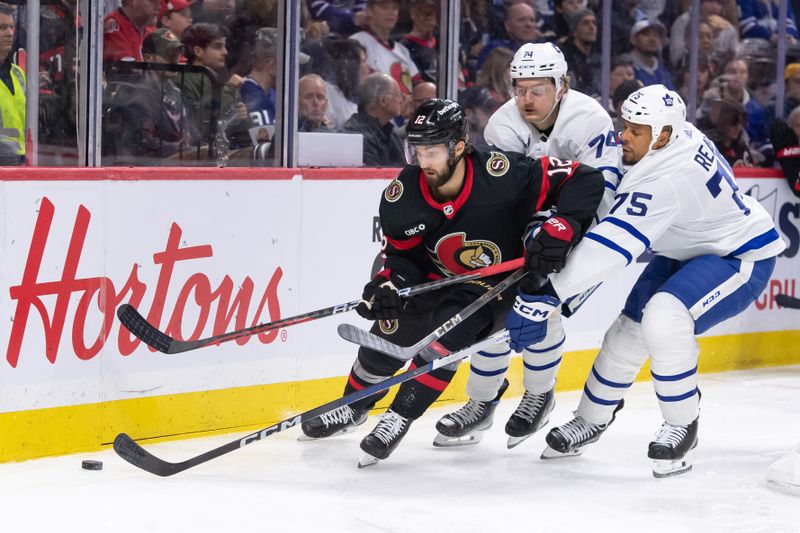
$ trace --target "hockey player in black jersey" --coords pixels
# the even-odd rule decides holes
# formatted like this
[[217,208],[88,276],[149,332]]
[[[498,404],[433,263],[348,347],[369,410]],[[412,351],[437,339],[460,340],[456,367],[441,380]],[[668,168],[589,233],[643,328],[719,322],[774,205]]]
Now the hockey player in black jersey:
[[[366,285],[357,312],[367,319],[376,320],[371,332],[406,347],[413,344],[493,287],[496,277],[477,280],[408,299],[400,298],[395,289],[496,264],[526,255],[529,270],[547,273],[561,269],[571,248],[587,230],[603,194],[604,180],[601,172],[579,163],[550,157],[532,159],[516,153],[472,149],[468,142],[466,116],[457,102],[433,98],[420,105],[407,126],[406,152],[408,164],[384,191],[380,206],[385,258],[383,269]],[[455,368],[447,366],[402,384],[389,409],[360,444],[366,455],[360,467],[388,458],[412,424],[440,395],[455,374]],[[444,335],[439,342],[450,351],[463,349],[503,327],[503,318],[513,303],[517,288],[512,288]],[[321,438],[348,431],[365,422],[368,411],[383,395],[376,395],[335,410],[302,425],[306,438]],[[344,391],[345,395],[388,378],[406,363],[362,346],[349,376]],[[555,214],[538,228],[529,228],[534,213],[549,209]],[[411,364],[417,366],[427,363],[417,355]],[[498,354],[508,350],[508,346],[498,346]]]

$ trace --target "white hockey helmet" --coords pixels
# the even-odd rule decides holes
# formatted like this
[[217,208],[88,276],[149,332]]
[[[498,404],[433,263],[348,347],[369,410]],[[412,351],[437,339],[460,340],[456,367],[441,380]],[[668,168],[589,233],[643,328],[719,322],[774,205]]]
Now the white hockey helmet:
[[561,49],[553,43],[527,43],[520,47],[515,54],[510,65],[510,76],[512,80],[527,78],[554,78],[556,93],[560,90],[563,78],[569,69]]
[[669,140],[669,144],[676,138],[684,128],[686,117],[686,108],[681,96],[676,92],[668,89],[663,85],[657,84],[641,88],[629,96],[622,105],[621,112],[621,117],[626,121],[637,124],[650,125],[652,132],[652,140],[648,153],[653,152],[653,147],[664,127],[670,126],[672,130]]

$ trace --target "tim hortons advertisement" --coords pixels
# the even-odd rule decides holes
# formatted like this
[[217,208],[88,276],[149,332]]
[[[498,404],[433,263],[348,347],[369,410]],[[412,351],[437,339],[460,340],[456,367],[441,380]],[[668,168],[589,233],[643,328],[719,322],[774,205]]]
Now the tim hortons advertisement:
[[[6,412],[262,384],[290,382],[345,375],[352,363],[356,348],[337,337],[336,326],[345,321],[365,328],[369,325],[353,312],[273,331],[174,356],[156,352],[131,336],[115,316],[120,303],[132,303],[149,322],[172,337],[183,340],[202,338],[358,299],[372,272],[380,249],[380,228],[374,223],[385,179],[303,180],[298,177],[283,180],[175,181],[3,181],[0,317],[0,412]],[[800,205],[782,179],[738,179],[742,190],[758,198],[775,218],[789,247],[779,261],[767,292],[746,313],[710,331],[708,335],[795,329],[797,318],[773,304],[776,293],[797,294],[797,253],[800,246]],[[566,321],[569,350],[599,347],[604,331],[622,307],[625,295],[644,265],[645,257],[601,286],[576,316]]]

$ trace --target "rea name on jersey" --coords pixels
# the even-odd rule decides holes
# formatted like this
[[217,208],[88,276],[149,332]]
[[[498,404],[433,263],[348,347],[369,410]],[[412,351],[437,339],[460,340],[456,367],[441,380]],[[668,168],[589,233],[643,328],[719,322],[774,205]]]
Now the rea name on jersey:
[[711,141],[688,122],[682,133],[670,144],[645,156],[627,172],[618,189],[612,206],[608,213],[583,239],[572,252],[566,267],[559,273],[551,276],[553,287],[562,299],[581,292],[602,280],[611,272],[629,264],[648,248],[659,255],[681,261],[704,255],[736,258],[747,261],[757,261],[778,255],[785,247],[770,216],[756,199],[740,194],[730,167]]
[[618,144],[612,120],[599,103],[587,95],[571,89],[566,92],[562,98],[557,118],[550,134],[546,136],[522,117],[513,98],[501,106],[490,118],[484,131],[484,139],[490,144],[503,150],[522,153],[534,158],[539,158],[546,154],[560,158],[574,160],[594,167],[603,172],[607,190],[603,205],[608,207],[622,176],[621,148]]
[[380,204],[380,218],[385,240],[386,266],[392,269],[392,258],[399,257],[411,261],[429,274],[449,276],[492,265],[522,256],[522,235],[533,214],[545,208],[556,206],[560,214],[568,215],[587,228],[592,219],[603,192],[603,183],[600,173],[589,167],[551,157],[534,160],[517,153],[476,150],[465,156],[465,174],[463,188],[455,199],[441,204],[432,196],[425,175],[418,166],[406,166],[397,179],[390,183],[385,190]]

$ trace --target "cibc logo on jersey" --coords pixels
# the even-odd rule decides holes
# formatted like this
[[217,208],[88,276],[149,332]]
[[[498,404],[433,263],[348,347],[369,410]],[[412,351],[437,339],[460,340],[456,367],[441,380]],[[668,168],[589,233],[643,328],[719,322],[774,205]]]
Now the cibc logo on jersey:
[[494,242],[482,240],[467,240],[465,232],[457,232],[443,237],[437,242],[433,251],[429,250],[435,263],[445,274],[461,274],[476,269],[497,264],[502,261],[500,249]]

